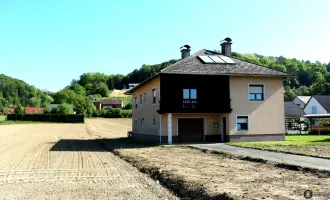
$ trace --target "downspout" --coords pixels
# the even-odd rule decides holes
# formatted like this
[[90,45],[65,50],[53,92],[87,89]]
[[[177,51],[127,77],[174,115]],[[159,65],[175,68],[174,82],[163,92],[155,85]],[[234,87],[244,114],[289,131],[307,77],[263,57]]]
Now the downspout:
[[161,126],[162,128],[161,114],[160,116],[160,124],[159,128],[160,138],[160,145],[162,141],[162,137],[161,139],[162,135]]

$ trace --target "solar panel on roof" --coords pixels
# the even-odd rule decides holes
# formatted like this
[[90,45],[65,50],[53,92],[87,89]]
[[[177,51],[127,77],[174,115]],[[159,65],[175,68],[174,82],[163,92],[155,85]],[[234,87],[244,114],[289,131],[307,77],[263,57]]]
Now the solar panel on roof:
[[205,63],[216,63],[211,59],[208,57],[210,56],[197,56]]
[[214,60],[215,63],[220,63],[221,64],[225,63],[224,60],[220,59],[220,57],[216,56],[208,56],[213,60]]
[[231,58],[224,56],[218,56],[227,63],[230,64],[235,64],[235,60],[234,62]]

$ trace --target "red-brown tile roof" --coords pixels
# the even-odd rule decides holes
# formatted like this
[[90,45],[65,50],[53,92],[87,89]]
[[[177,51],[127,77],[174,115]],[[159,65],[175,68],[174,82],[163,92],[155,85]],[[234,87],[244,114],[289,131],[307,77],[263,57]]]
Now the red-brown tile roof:
[[120,104],[121,105],[122,104],[122,100],[114,99],[101,99],[100,101],[102,105],[116,105]]
[[3,114],[10,114],[14,113],[14,109],[7,109],[9,110],[5,110],[4,109]]
[[43,112],[45,108],[33,107],[25,107],[25,110],[26,114],[33,114],[37,112],[38,113],[42,113]]

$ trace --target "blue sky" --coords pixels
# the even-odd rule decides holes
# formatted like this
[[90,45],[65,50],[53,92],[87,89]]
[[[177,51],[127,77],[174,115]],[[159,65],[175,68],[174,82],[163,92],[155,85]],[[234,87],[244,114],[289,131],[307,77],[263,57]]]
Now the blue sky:
[[263,55],[287,57],[313,61],[318,60],[325,63],[330,62],[330,1],[326,0],[309,1],[305,0],[269,0],[265,1],[257,0],[226,1],[216,0],[212,1],[176,0],[157,1],[153,0],[127,1],[93,0],[2,0],[0,4],[0,73],[24,80],[28,83],[42,89],[57,91],[69,84],[72,79],[76,79],[84,72],[101,72],[107,74],[126,74],[145,64],[155,64],[175,58],[180,58],[179,47],[185,44],[190,44],[193,52],[203,48],[214,50],[219,48],[219,41],[229,36],[233,39],[233,51],[241,53],[257,53]]

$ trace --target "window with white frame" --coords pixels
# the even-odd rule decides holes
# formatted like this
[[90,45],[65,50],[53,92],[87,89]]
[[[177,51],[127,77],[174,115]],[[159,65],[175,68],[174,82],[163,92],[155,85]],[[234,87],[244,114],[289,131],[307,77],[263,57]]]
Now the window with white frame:
[[236,122],[237,124],[237,130],[240,131],[245,131],[249,130],[249,117],[247,116],[237,116]]
[[142,104],[142,93],[140,96],[140,104]]
[[137,108],[137,97],[135,97],[135,102],[134,100],[135,108]]
[[156,125],[156,120],[154,116],[152,119],[152,125]]
[[252,101],[263,101],[264,99],[264,85],[262,84],[249,84],[249,100]]
[[144,103],[146,103],[146,91],[144,94]]
[[143,119],[140,119],[140,126],[144,125],[143,124]]
[[156,88],[152,89],[152,104],[155,104],[156,102],[156,89],[154,89]]

